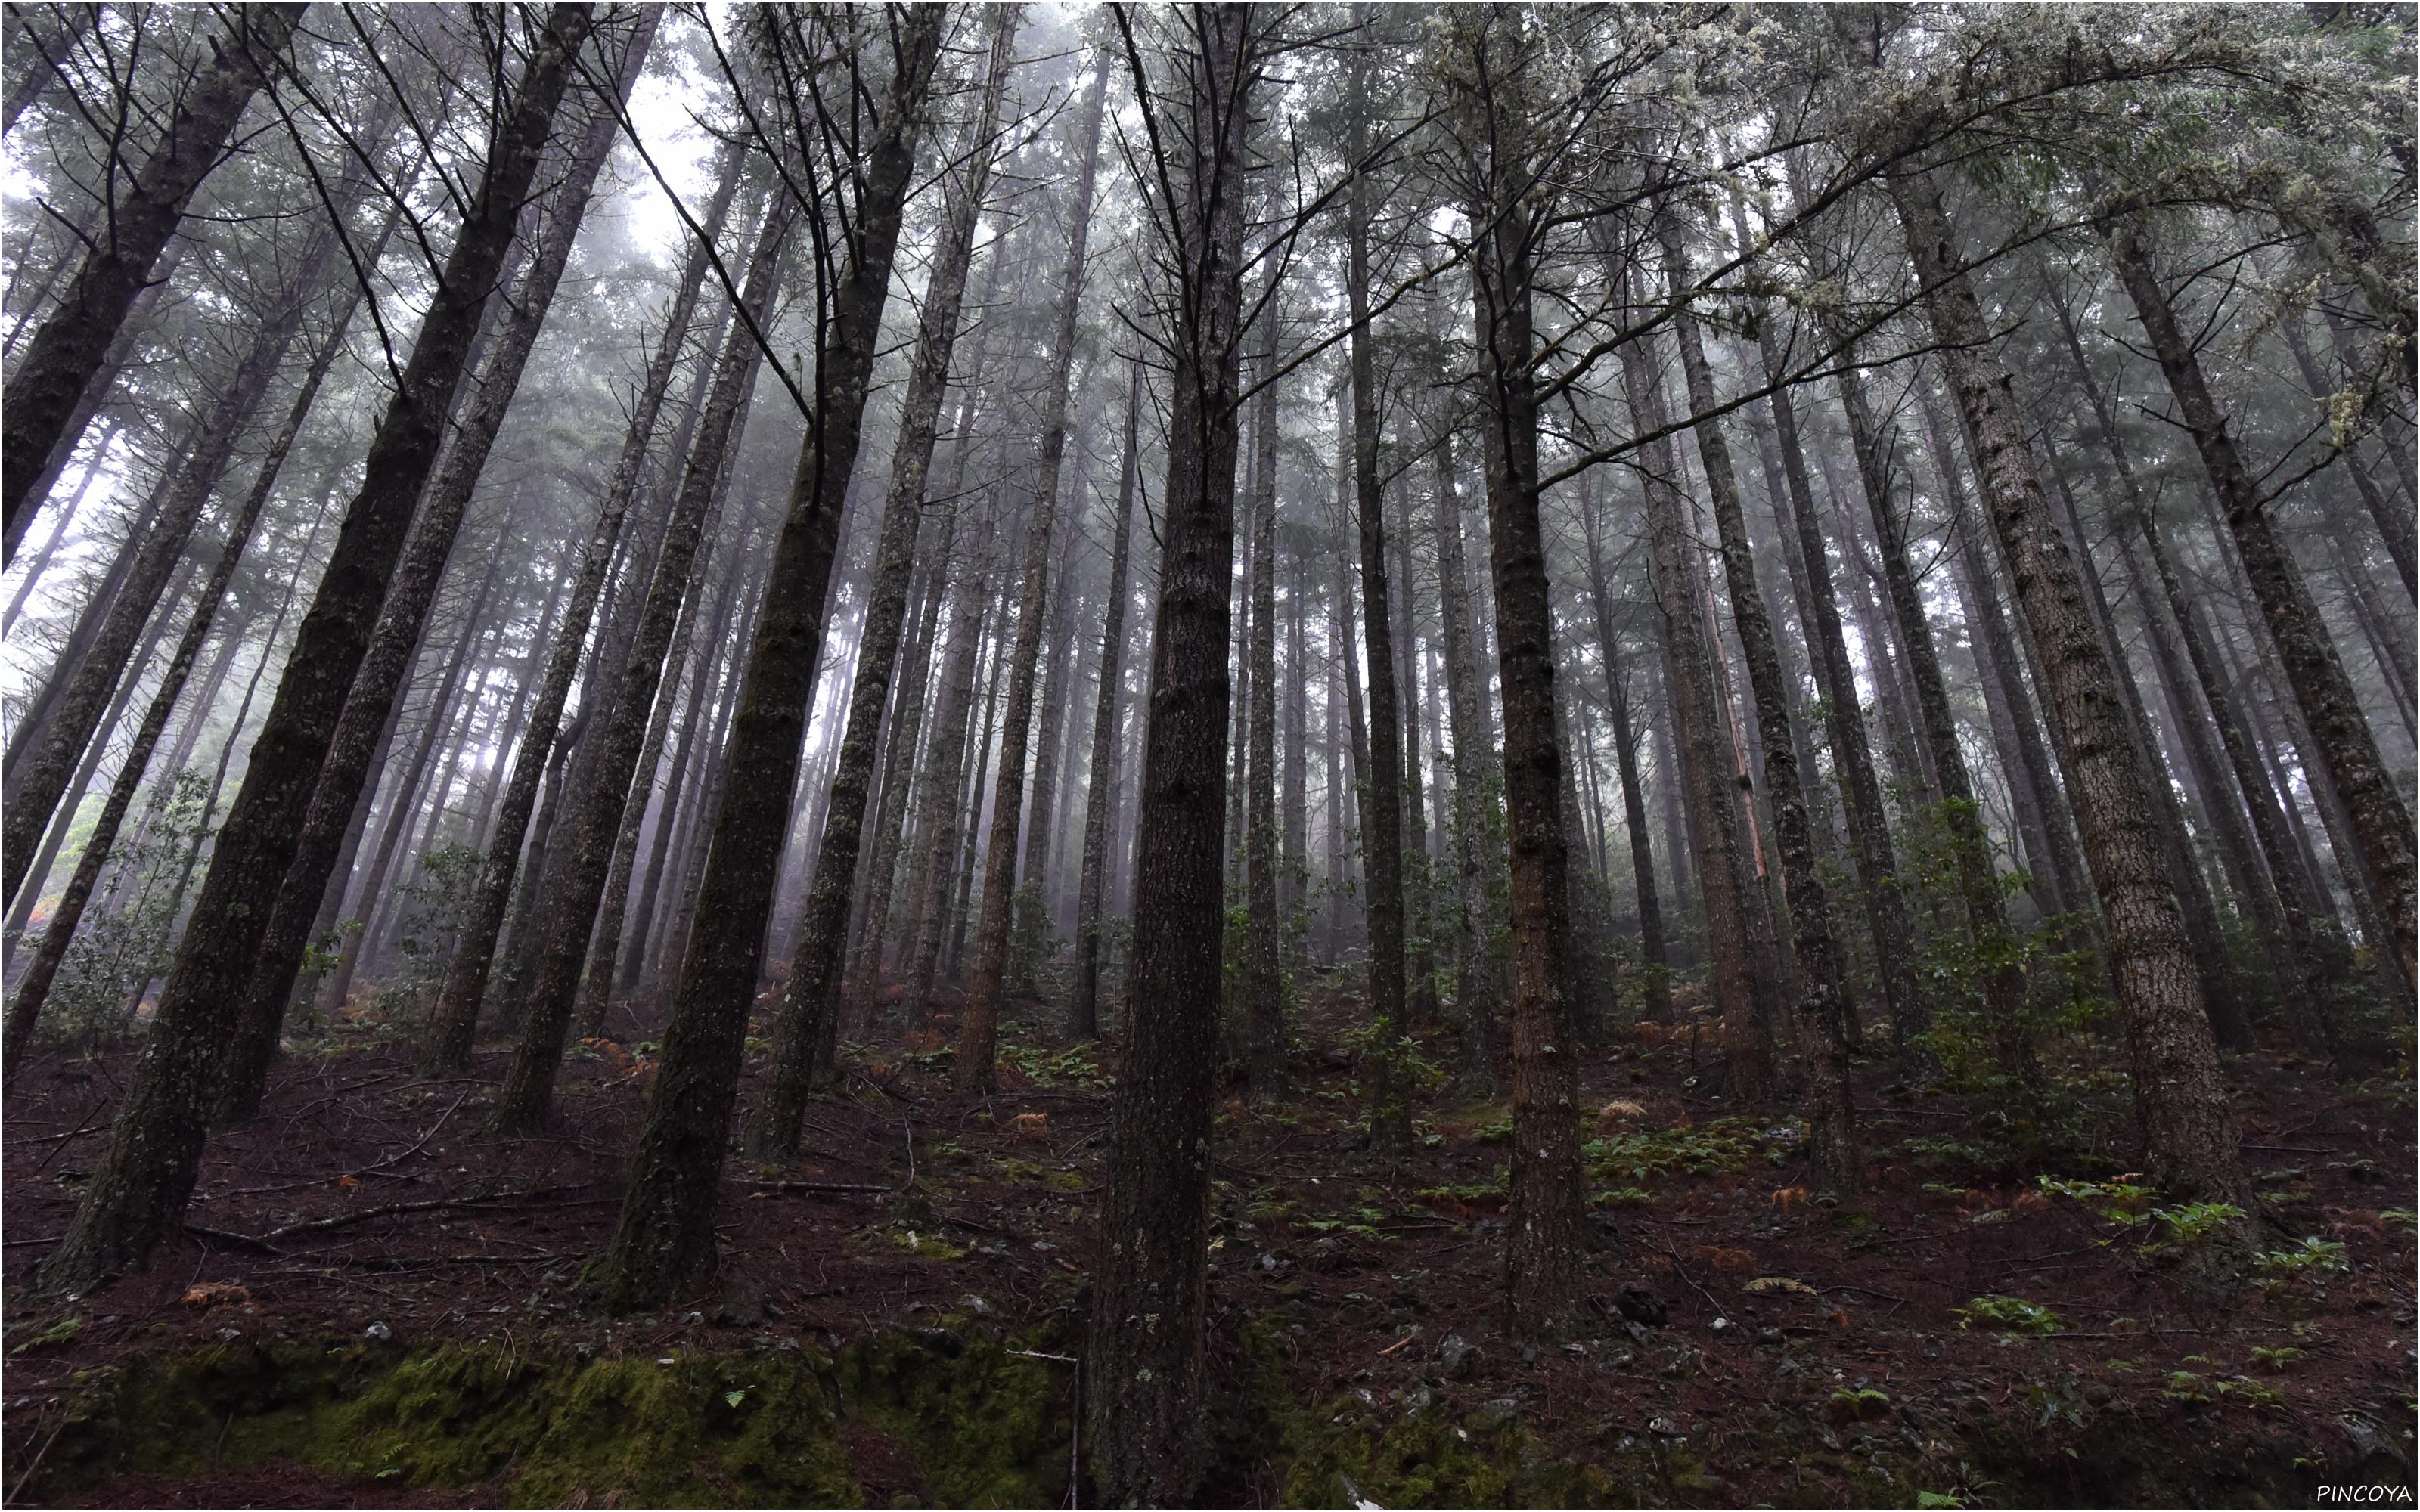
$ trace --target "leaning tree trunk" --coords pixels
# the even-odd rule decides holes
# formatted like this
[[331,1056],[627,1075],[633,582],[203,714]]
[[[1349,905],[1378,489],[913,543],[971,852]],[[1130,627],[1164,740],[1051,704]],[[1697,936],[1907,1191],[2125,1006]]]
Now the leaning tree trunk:
[[849,909],[883,719],[905,625],[941,407],[945,398],[976,226],[992,174],[999,116],[1013,61],[1019,10],[1006,5],[995,12],[985,87],[968,136],[969,160],[952,189],[942,239],[920,314],[918,340],[903,407],[858,660],[814,873],[799,925],[775,1036],[770,1086],[752,1121],[752,1145],[758,1154],[775,1156],[795,1153],[808,1093],[832,1075]]
[[712,1273],[717,1257],[714,1221],[746,1033],[821,649],[826,599],[879,343],[877,339],[929,92],[947,20],[938,6],[909,8],[892,32],[894,65],[877,131],[865,155],[847,263],[830,295],[830,324],[819,332],[814,413],[798,463],[738,701],[706,866],[691,913],[690,936],[616,1230],[595,1275],[608,1306],[654,1306]]
[[[201,592],[178,646],[121,765],[106,805],[85,841],[77,870],[52,916],[38,954],[19,985],[7,1020],[6,1065],[13,1069],[29,1040],[43,1003],[152,755],[204,646],[272,490],[363,300],[358,285],[323,335],[279,428],[258,465],[251,486],[228,526],[210,577]],[[400,218],[399,202],[390,212],[365,255],[365,266],[375,266]],[[193,716],[195,726],[209,715],[210,689]]]
[[[706,274],[706,244],[719,239],[741,174],[743,155],[736,147],[727,148],[700,239],[686,261],[654,353],[638,389],[626,438],[587,545],[512,767],[477,887],[473,893],[432,1017],[421,1069],[427,1072],[458,1070],[467,1062],[544,774],[566,756],[556,737],[603,586],[647,460],[648,449],[676,364],[689,337]],[[544,859],[543,850],[533,845],[530,865],[535,869]]]
[[[1809,659],[1822,698],[1826,733],[1850,835],[1852,856],[1897,1060],[1904,1071],[1926,1059],[1916,1041],[1929,1026],[1929,1011],[1915,976],[1913,928],[1900,886],[1884,800],[1846,648],[1844,631],[1793,405],[1787,388],[1776,384],[1768,395],[1786,492],[1773,501],[1785,527],[1795,534],[1807,574],[1813,646]],[[1779,378],[1783,361],[1774,323],[1770,316],[1758,322],[1759,352],[1767,381]]]
[[2276,536],[2258,484],[2247,471],[2203,372],[2198,351],[2177,319],[2169,296],[2138,233],[2128,226],[2106,234],[2110,254],[2216,492],[2253,590],[2322,760],[2351,819],[2355,840],[2381,886],[2382,903],[2407,981],[2420,965],[2420,859],[2415,858],[2412,815],[2380,754],[2361,704],[2293,559]]
[[400,381],[368,450],[364,475],[253,753],[157,1008],[149,1040],[77,1213],[40,1273],[45,1288],[76,1290],[146,1264],[158,1244],[178,1233],[205,1136],[207,1107],[267,920],[261,899],[272,895],[351,685],[367,649],[383,594],[443,438],[445,421],[483,311],[495,285],[577,54],[591,32],[591,7],[575,1],[551,10],[441,277]]
[[1103,74],[1088,109],[1079,174],[1070,221],[1069,249],[1062,275],[1056,330],[1045,370],[1048,377],[1028,532],[1017,637],[1003,719],[975,956],[952,1072],[960,1090],[988,1091],[994,1081],[999,1013],[1008,954],[1036,674],[1044,635],[1048,558],[1067,434],[1069,393],[1074,385],[1075,345],[1095,185],[1107,80]]
[[[1666,675],[1680,742],[1678,775],[1694,847],[1716,1001],[1724,1022],[1734,1096],[1761,1099],[1772,1090],[1776,978],[1759,945],[1750,912],[1765,906],[1755,874],[1714,669],[1722,649],[1713,639],[1697,542],[1678,484],[1679,456],[1668,440],[1657,440],[1641,448],[1652,583],[1663,633]],[[1666,412],[1646,343],[1626,346],[1621,358],[1627,399],[1638,429],[1650,435],[1664,428]]]
[[178,461],[156,515],[144,532],[130,572],[115,594],[96,639],[72,671],[63,662],[67,682],[44,717],[24,727],[32,741],[21,760],[9,763],[5,831],[0,831],[6,893],[13,902],[35,847],[122,676],[140,671],[128,659],[206,508],[274,379],[334,258],[336,239],[324,232],[317,238],[284,290],[279,304],[256,328],[245,356],[226,381],[207,417],[198,416],[190,447]]
[[[1957,734],[1955,719],[1907,547],[1914,500],[1904,515],[1893,500],[1891,443],[1870,413],[1859,372],[1842,371],[1838,381],[1860,478],[1876,534],[1885,582],[1916,695],[1933,790],[1939,795],[1972,955],[1984,973],[1984,1023],[2002,1072],[2031,1086],[2041,1081],[2026,1017],[2024,975],[2009,927],[1978,803]],[[1834,332],[1845,353],[1854,357],[1854,345]]]
[[[442,467],[429,487],[403,558],[391,576],[378,622],[330,740],[255,961],[234,1043],[228,1048],[215,1116],[224,1126],[256,1113],[318,904],[343,844],[355,802],[373,776],[380,732],[409,673],[464,517],[536,342],[586,211],[594,183],[615,139],[616,113],[599,101],[553,191],[539,208],[530,263],[490,335],[475,399],[452,430]],[[644,7],[618,63],[618,88],[627,97],[649,51],[662,7]]]
[[2042,492],[2010,374],[2000,358],[1934,182],[1921,172],[1888,181],[1926,308],[1975,446],[1977,469],[2019,599],[2041,653],[2060,749],[2086,856],[2108,922],[2110,950],[2151,1178],[2171,1199],[2249,1200],[2195,966],[2152,814],[2151,781],[2127,732],[2115,676],[2086,609],[2078,573]]
[[[703,606],[710,552],[695,553],[674,635],[670,660],[633,767],[633,783],[622,807],[621,821],[576,1003],[577,1032],[583,1040],[603,1036],[613,995],[613,981],[641,835],[650,807],[674,715],[679,706],[683,681],[700,650],[697,617]],[[700,664],[690,693],[693,700],[704,690],[705,668]]]
[[1092,736],[1072,979],[1065,1036],[1071,1045],[1099,1037],[1100,926],[1111,816],[1116,792],[1117,738],[1124,669],[1124,630],[1127,606],[1131,520],[1137,485],[1140,417],[1145,396],[1143,365],[1139,356],[1131,364],[1129,399],[1122,456],[1098,687]]
[[300,5],[246,5],[232,12],[225,37],[209,39],[210,58],[182,95],[160,139],[109,208],[105,237],[90,246],[71,288],[45,321],[7,381],[0,430],[0,505],[9,559],[40,501],[33,489],[38,478],[55,474],[56,455],[76,445],[69,425],[118,332],[200,183],[229,153],[228,141],[253,97],[277,67],[306,7]]
[[1828,898],[1817,869],[1813,834],[1790,728],[1788,697],[1776,638],[1759,584],[1729,446],[1716,415],[1719,402],[1698,320],[1688,307],[1689,260],[1680,227],[1667,211],[1660,228],[1675,329],[1704,477],[1717,527],[1726,582],[1748,676],[1790,915],[1792,942],[1799,976],[1798,1014],[1807,1037],[1809,1156],[1813,1177],[1822,1185],[1846,1191],[1856,1180],[1845,1017],[1855,1011],[1845,999],[1832,932]]
[[[98,4],[70,4],[59,8],[59,27],[50,38],[36,42],[37,59],[28,66],[25,78],[8,94],[4,106],[0,106],[0,132],[12,131],[20,117],[54,85],[65,85],[65,76],[56,66],[96,24],[102,8]],[[35,40],[28,30],[28,41]]]
[[[2332,1054],[2350,1063],[2350,1048],[2331,999],[2351,965],[2323,941],[2306,895],[2298,881],[2284,819],[2183,585],[2147,518],[2134,521],[2192,667],[2195,683],[2215,722],[2232,778],[2242,797],[2259,855],[2243,868],[2248,905],[2272,947],[2279,989],[2279,1004],[2297,1042],[2306,1051]],[[2131,546],[2120,538],[2128,570],[2139,594],[2149,592]],[[2148,601],[2142,606],[2155,640],[2161,633]],[[2235,793],[2213,794],[2214,802],[2236,803]],[[2180,710],[2180,720],[2199,716],[2189,706]]]
[[[498,1133],[531,1134],[546,1122],[594,922],[635,767],[696,556],[719,495],[729,450],[762,352],[752,337],[769,307],[798,207],[777,184],[758,232],[740,294],[629,650],[614,675],[606,720],[591,735],[589,781],[573,780],[575,795],[562,820],[569,841],[546,880],[551,895],[540,901],[532,927],[538,947],[522,1003],[520,1031],[493,1119]],[[744,966],[752,974],[755,955],[752,949]]]
[[1185,128],[1171,173],[1183,199],[1165,206],[1185,312],[1168,334],[1172,364],[1162,560],[1138,830],[1151,838],[1138,858],[1128,1005],[1153,1004],[1154,1011],[1131,1011],[1109,1142],[1099,1255],[1084,1368],[1094,1480],[1119,1504],[1161,1505],[1189,1502],[1202,1473],[1211,1132],[1223,944],[1222,884],[1238,400],[1246,146],[1259,60],[1253,8],[1231,2],[1187,12],[1197,49],[1182,56]]
[[[2219,923],[2216,905],[2194,853],[2176,788],[2161,774],[2155,741],[2138,689],[2116,639],[2113,621],[2070,493],[2053,456],[2050,461],[2064,506],[2063,528],[2071,550],[2081,560],[2086,608],[2116,676],[2130,737],[2147,769],[2153,774],[2153,818],[2175,882],[2188,936],[2202,979],[2205,1007],[2222,1041],[2247,1042],[2250,1019],[2237,990],[2235,966]],[[2078,386],[2095,420],[2117,476],[2118,496],[2127,509],[2139,512],[2147,507],[2106,392],[2093,375],[2072,318],[2064,302],[2054,297],[2048,301],[2056,316]]]

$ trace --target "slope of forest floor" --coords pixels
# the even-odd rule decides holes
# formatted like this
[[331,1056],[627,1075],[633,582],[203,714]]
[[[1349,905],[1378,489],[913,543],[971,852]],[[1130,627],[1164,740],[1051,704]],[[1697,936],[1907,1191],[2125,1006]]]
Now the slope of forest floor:
[[[1860,1062],[1856,1089],[1869,1186],[1840,1197],[1807,1191],[1795,1124],[1727,1107],[1715,1052],[1694,1032],[1648,1025],[1589,1057],[1591,1335],[1546,1351],[1509,1344],[1499,1330],[1506,1104],[1423,1094],[1415,1158],[1392,1167],[1361,1147],[1349,1042],[1358,1000],[1315,985],[1301,1019],[1297,1086],[1273,1108],[1224,1101],[1217,1153],[1210,1309],[1214,1504],[2308,1504],[2320,1482],[2412,1480],[2413,1114],[2408,1082],[2341,1086],[2317,1066],[2266,1055],[2232,1066],[2267,1257],[2228,1288],[2197,1280],[2198,1216],[2129,1184],[2127,1110],[2080,1069],[2039,1124],[1981,1114],[1976,1099],[1900,1088],[1882,1062]],[[976,1101],[947,1089],[946,1022],[917,1049],[858,1052],[845,1095],[813,1108],[804,1157],[777,1168],[732,1158],[714,1288],[657,1316],[607,1319],[584,1302],[579,1271],[608,1236],[650,1068],[647,1044],[579,1047],[550,1137],[499,1142],[479,1133],[504,1046],[484,1046],[474,1078],[424,1080],[380,1025],[356,1021],[280,1064],[266,1113],[209,1147],[186,1245],[146,1273],[64,1305],[28,1306],[22,1282],[65,1222],[129,1067],[126,1051],[41,1057],[15,1078],[6,1129],[8,1494],[29,1504],[415,1504],[440,1501],[858,1502],[876,1506],[1067,1501],[1076,1381],[1109,1111],[1108,1079],[1091,1053],[1043,1051],[1050,1010],[1029,1002],[1008,1028],[998,1093]]]

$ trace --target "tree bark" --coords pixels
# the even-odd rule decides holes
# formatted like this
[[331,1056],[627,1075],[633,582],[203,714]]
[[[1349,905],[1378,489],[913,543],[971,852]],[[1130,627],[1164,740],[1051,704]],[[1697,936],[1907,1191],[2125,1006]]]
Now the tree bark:
[[[1503,841],[1494,795],[1503,779],[1471,631],[1473,603],[1467,580],[1464,521],[1450,413],[1440,409],[1439,432],[1433,452],[1433,533],[1438,575],[1449,726],[1453,747],[1455,886],[1448,915],[1453,924],[1456,964],[1454,995],[1461,1062],[1457,1087],[1474,1097],[1492,1097],[1497,1086],[1496,1061],[1500,1044],[1501,974],[1493,946],[1490,873]],[[1650,958],[1659,970],[1663,962],[1662,932],[1652,892],[1652,862],[1641,875],[1642,922],[1650,937]],[[1633,838],[1642,841],[1646,830],[1641,817]],[[1625,776],[1636,779],[1635,762],[1625,764]]]
[[738,301],[744,313],[729,328],[629,651],[613,671],[614,684],[603,722],[590,736],[597,746],[582,756],[593,775],[584,784],[576,778],[564,819],[571,843],[561,852],[532,925],[537,947],[522,1005],[520,1032],[494,1117],[497,1133],[527,1134],[544,1125],[582,970],[630,783],[696,554],[720,495],[727,458],[761,354],[750,332],[768,310],[798,207],[777,184],[758,230]]
[[[1481,229],[1472,258],[1476,336],[1498,667],[1503,710],[1512,949],[1512,1152],[1507,1227],[1507,1285],[1511,1330],[1517,1336],[1549,1336],[1574,1325],[1580,1304],[1581,1184],[1578,1106],[1578,1026],[1564,989],[1570,942],[1568,856],[1560,808],[1563,750],[1557,725],[1551,601],[1539,509],[1538,407],[1532,298],[1545,198],[1532,190],[1524,151],[1529,122],[1508,118],[1502,102],[1484,89],[1482,66],[1480,91],[1465,107],[1490,141],[1478,161],[1470,219]],[[1481,22],[1469,40],[1470,59],[1482,64],[1502,39],[1497,22]]]
[[5,891],[13,901],[36,845],[121,678],[138,671],[128,659],[206,508],[302,327],[308,301],[318,292],[334,251],[334,237],[322,232],[281,293],[278,307],[262,319],[241,362],[226,380],[207,416],[194,416],[194,427],[138,548],[131,571],[114,595],[96,639],[77,663],[61,662],[64,687],[42,717],[23,726],[23,755],[9,763],[5,839]]
[[1931,323],[1974,444],[1977,468],[2020,602],[2041,655],[2063,763],[2092,877],[2103,905],[2150,1177],[2171,1199],[2248,1200],[2199,980],[2152,816],[2151,781],[2127,734],[2116,678],[2086,611],[2078,573],[2042,492],[2009,372],[1993,347],[1991,330],[1959,253],[1936,186],[1923,174],[1887,180]]
[[1049,378],[1040,432],[1014,660],[1010,669],[975,954],[953,1070],[954,1084],[963,1091],[987,1090],[993,1086],[999,1013],[1008,953],[1036,673],[1045,626],[1048,556],[1065,446],[1079,298],[1083,286],[1107,85],[1105,70],[1088,107],[1066,261],[1063,269],[1056,323],[1046,368]]
[[[425,1073],[457,1070],[466,1065],[544,776],[567,759],[569,740],[558,741],[564,713],[608,573],[614,560],[675,366],[688,339],[706,276],[706,242],[719,239],[741,176],[744,155],[737,146],[726,148],[700,241],[685,261],[664,325],[636,395],[630,424],[590,536],[505,787],[479,882],[472,896],[431,1022],[420,1063]],[[528,862],[533,873],[541,870],[545,847],[533,843]]]
[[1166,165],[1181,198],[1159,207],[1179,274],[1168,339],[1172,363],[1161,575],[1138,828],[1151,839],[1138,858],[1129,1003],[1155,1006],[1130,1014],[1109,1143],[1098,1269],[1084,1364],[1094,1479],[1119,1504],[1165,1505],[1189,1502],[1202,1472],[1211,1124],[1223,943],[1221,886],[1235,486],[1246,144],[1262,59],[1252,7],[1220,3],[1184,13],[1193,45],[1180,55],[1180,161]]
[[[772,1083],[752,1124],[752,1146],[761,1155],[794,1153],[808,1093],[832,1077],[848,911],[877,748],[904,627],[941,409],[946,394],[977,223],[992,175],[999,113],[1013,62],[1019,10],[1011,5],[994,12],[985,83],[968,137],[968,159],[951,191],[941,242],[920,314],[918,340],[901,415],[874,578],[814,882],[800,918],[776,1033]],[[871,992],[872,973],[861,973],[859,991]],[[961,439],[957,482],[963,484],[965,441]],[[995,250],[991,276],[996,289],[1000,257]],[[930,591],[939,595],[945,582],[938,573]]]
[[[536,342],[587,209],[593,186],[616,136],[616,113],[599,102],[563,166],[562,177],[539,208],[527,268],[488,339],[489,356],[477,377],[476,394],[451,431],[442,467],[429,486],[401,560],[389,576],[382,608],[328,744],[261,940],[233,1042],[228,1048],[214,1116],[223,1127],[256,1114],[310,933],[311,921],[328,882],[358,795],[372,780],[380,733],[409,673],[465,516]],[[618,87],[627,97],[649,50],[662,8],[644,7],[616,67]]]
[[1255,440],[1252,563],[1249,589],[1251,600],[1248,652],[1249,689],[1246,858],[1248,1078],[1254,1098],[1266,1102],[1280,1095],[1284,1082],[1286,1039],[1278,895],[1276,603],[1278,420],[1277,360],[1282,296],[1272,288],[1264,313]]
[[1907,537],[1913,520],[1894,502],[1892,478],[1897,468],[1896,450],[1870,412],[1859,373],[1845,370],[1838,378],[1861,482],[1876,534],[1884,579],[1916,701],[1924,750],[1950,846],[1972,961],[1982,983],[1984,1025],[2002,1072],[2031,1086],[2041,1080],[2026,1013],[2024,976],[2017,945],[2007,925],[1988,835],[1959,740],[1945,680],[1909,555]]
[[[50,920],[39,951],[20,984],[7,1022],[6,1064],[12,1069],[28,1043],[42,1005],[163,733],[207,641],[270,496],[345,338],[363,296],[356,287],[316,350],[281,426],[263,455],[247,494],[228,525],[210,579],[201,591],[181,639],[115,780],[109,799],[87,838],[77,869]],[[387,217],[366,257],[373,267],[400,219],[399,204]],[[191,717],[195,728],[208,715],[216,677]],[[265,668],[271,647],[265,642],[262,660]],[[230,634],[226,642],[231,652],[238,637]]]
[[[1706,614],[1707,587],[1680,484],[1680,459],[1669,440],[1659,440],[1642,448],[1652,585],[1663,632],[1666,675],[1681,745],[1675,783],[1683,791],[1698,871],[1716,1004],[1723,1017],[1734,1094],[1761,1100],[1772,1090],[1777,980],[1758,945],[1750,912],[1764,906],[1755,877],[1725,713],[1715,680],[1715,658],[1723,654]],[[1644,342],[1625,347],[1621,358],[1625,391],[1637,427],[1650,433],[1666,425],[1666,409]]]

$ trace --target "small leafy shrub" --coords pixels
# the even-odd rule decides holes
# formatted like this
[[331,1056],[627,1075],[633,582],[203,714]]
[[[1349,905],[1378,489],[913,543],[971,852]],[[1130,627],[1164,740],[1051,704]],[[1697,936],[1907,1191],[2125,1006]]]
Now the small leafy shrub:
[[2064,1331],[2066,1322],[2046,1306],[2019,1298],[1993,1294],[1973,1298],[1965,1306],[1955,1309],[1962,1328],[1981,1327],[2011,1335],[2041,1336]]
[[144,987],[169,968],[176,942],[176,919],[194,869],[194,860],[210,834],[207,814],[210,783],[203,773],[188,769],[168,779],[153,798],[154,808],[146,820],[120,832],[104,883],[98,888],[55,978],[39,1024],[41,1039],[82,1048],[115,1041],[132,1033]]

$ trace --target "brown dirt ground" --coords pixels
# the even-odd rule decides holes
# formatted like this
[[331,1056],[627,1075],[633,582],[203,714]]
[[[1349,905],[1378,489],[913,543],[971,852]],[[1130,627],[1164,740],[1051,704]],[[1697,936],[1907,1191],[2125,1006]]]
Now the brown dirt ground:
[[[1598,1209],[1590,1292],[1652,1291],[1666,1322],[1528,1357],[1500,1333],[1500,1180],[1502,1105],[1419,1107],[1432,1140],[1399,1172],[1357,1147],[1351,1059],[1333,1046],[1358,1009],[1334,991],[1313,992],[1297,1088],[1279,1118],[1223,1103],[1210,1318],[1218,1370],[1233,1371],[1240,1322],[1271,1314],[1300,1340],[1292,1374],[1305,1398],[1435,1388],[1469,1400],[1512,1395],[1533,1425],[1573,1424],[1575,1455],[1606,1427],[1692,1435],[1712,1447],[1812,1379],[1913,1401],[2039,1418],[2055,1439],[2061,1400],[2079,1398],[2202,1456],[2243,1436],[2300,1435],[2320,1454],[2350,1456],[2348,1424],[2412,1409],[2413,1131],[2408,1083],[2342,1087],[2318,1068],[2266,1055],[2233,1066],[2248,1165],[2264,1175],[2269,1242],[2340,1241],[2352,1267],[2283,1302],[2246,1288],[2218,1299],[2078,1202],[2034,1193],[2029,1174],[1919,1165],[1908,1138],[1988,1138],[1966,1099],[1900,1095],[1869,1065],[1855,1085],[1870,1186],[1833,1208],[1807,1192],[1785,1128],[1731,1168],[1639,1179],[1652,1201]],[[609,1232],[651,1064],[614,1042],[578,1051],[549,1136],[496,1141],[479,1130],[505,1047],[484,1044],[471,1078],[424,1080],[373,1026],[353,1025],[277,1066],[264,1115],[208,1147],[186,1243],[70,1309],[83,1324],[60,1343],[32,1342],[63,1310],[28,1303],[25,1277],[65,1223],[129,1066],[128,1052],[41,1056],[14,1078],[5,1125],[8,1492],[21,1489],[71,1375],[131,1354],[271,1331],[353,1338],[378,1323],[411,1346],[519,1328],[642,1348],[737,1348],[752,1334],[833,1343],[976,1298],[1011,1323],[1078,1305],[1091,1252],[1109,1103],[1099,1078],[1005,1060],[992,1098],[953,1095],[940,1057],[894,1048],[856,1060],[848,1095],[812,1109],[804,1156],[779,1171],[731,1159],[715,1288],[651,1318],[608,1322],[586,1310],[571,1281]],[[1595,1134],[1703,1127],[1725,1115],[1712,1046],[1652,1025],[1586,1060],[1587,1103]],[[433,1493],[271,1464],[186,1481],[126,1474],[85,1491],[97,1505],[475,1504],[495,1488]],[[2056,1330],[2018,1343],[1962,1323],[1957,1309],[1993,1292],[2044,1304]],[[1851,1487],[1725,1478],[1720,1452],[1708,1447],[1712,1504],[1848,1498]],[[865,1485],[897,1477],[896,1446],[861,1432],[847,1446]],[[1006,1042],[1047,1043],[1043,1007],[1013,1015]],[[1238,1504],[1269,1494],[1275,1479],[1251,1471],[1226,1492]],[[1478,1348],[1458,1372],[1438,1358],[1449,1335]],[[2257,1384],[2198,1394],[2170,1372]],[[2128,1169],[2120,1119],[2107,1163]]]

